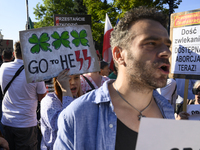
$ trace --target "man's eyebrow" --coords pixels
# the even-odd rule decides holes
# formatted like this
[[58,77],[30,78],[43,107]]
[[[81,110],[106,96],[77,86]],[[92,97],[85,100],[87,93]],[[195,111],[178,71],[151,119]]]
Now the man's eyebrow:
[[[157,41],[161,40],[161,38],[153,36],[150,36],[142,40],[145,41],[153,40]],[[170,39],[167,39],[164,41],[170,44],[172,43]]]
[[150,37],[145,37],[147,38],[143,39],[143,41],[156,40],[157,41],[162,39],[154,36],[148,36]]

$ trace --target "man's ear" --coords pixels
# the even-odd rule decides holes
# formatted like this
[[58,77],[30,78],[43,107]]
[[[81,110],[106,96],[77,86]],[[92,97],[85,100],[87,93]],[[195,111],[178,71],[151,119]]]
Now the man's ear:
[[113,56],[113,60],[114,58],[116,62],[120,65],[125,65],[125,59],[124,61],[125,56],[124,58],[125,54],[125,51],[118,47],[114,47],[112,51]]

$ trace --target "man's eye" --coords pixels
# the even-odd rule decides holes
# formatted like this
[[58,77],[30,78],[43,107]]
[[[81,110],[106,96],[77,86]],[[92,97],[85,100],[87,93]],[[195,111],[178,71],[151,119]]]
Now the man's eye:
[[151,46],[155,46],[157,44],[154,42],[149,42],[144,45]]
[[153,42],[147,42],[146,45],[155,45],[157,43]]

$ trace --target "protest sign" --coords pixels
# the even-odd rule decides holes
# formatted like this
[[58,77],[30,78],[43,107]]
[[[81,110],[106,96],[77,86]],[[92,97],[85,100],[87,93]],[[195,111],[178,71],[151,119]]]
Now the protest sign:
[[2,55],[3,50],[9,50],[13,51],[13,40],[0,39],[0,55]]
[[140,125],[137,142],[136,146],[136,150],[199,150],[200,148],[200,141],[199,143],[200,136],[200,132],[199,128],[200,124],[200,121],[182,120],[163,119],[147,118],[143,117],[141,120]]
[[73,14],[54,14],[54,26],[64,26],[79,25],[84,25],[86,24],[91,26],[91,15],[74,14]]
[[100,70],[99,63],[97,57],[96,51],[93,44],[93,40],[90,25],[76,25],[78,26],[58,27],[48,27],[42,28],[23,31],[20,31],[20,37],[22,52],[24,63],[27,81],[29,83],[37,82],[50,79],[57,76],[63,69],[70,68],[69,75],[74,74],[81,74],[89,72],[95,72]]
[[192,120],[200,120],[200,105],[187,105],[187,113],[190,114],[189,118],[187,119]]
[[179,13],[175,13],[171,15],[171,23],[170,34],[170,38],[172,42],[172,48],[171,53],[172,51],[170,77],[179,78],[196,79],[200,79],[200,64],[199,66],[200,60],[200,9],[189,11]]
[[199,37],[200,29],[200,9],[196,9],[196,10],[187,11],[178,13],[175,13],[171,15],[170,37],[170,38],[172,42],[171,50],[172,54],[170,58],[171,65],[169,77],[172,78],[184,78],[185,80],[184,97],[183,110],[186,111],[187,100],[188,92],[189,79],[200,79],[200,64],[199,66],[200,60],[200,35]]

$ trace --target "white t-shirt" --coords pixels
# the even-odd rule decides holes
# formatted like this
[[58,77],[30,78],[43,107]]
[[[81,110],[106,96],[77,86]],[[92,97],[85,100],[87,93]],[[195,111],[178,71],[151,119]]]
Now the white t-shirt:
[[[2,118],[1,120],[2,124],[9,126],[23,128],[35,126],[37,125],[37,117],[36,112],[38,101],[37,93],[38,94],[42,94],[46,93],[46,89],[45,84],[44,82],[31,83],[27,83],[26,81],[25,70],[23,70],[13,81],[5,94],[2,104]],[[23,64],[23,60],[19,59],[15,59],[15,61],[13,62],[3,63],[0,69],[0,83],[3,92],[3,90],[13,77],[16,72]]]
[[178,96],[176,86],[176,82],[175,80],[170,78],[171,79],[167,79],[167,84],[166,86],[162,88],[158,88],[157,90],[159,94],[160,94],[168,100],[169,100],[169,101],[171,104],[173,108],[175,108],[176,102],[176,100]]

